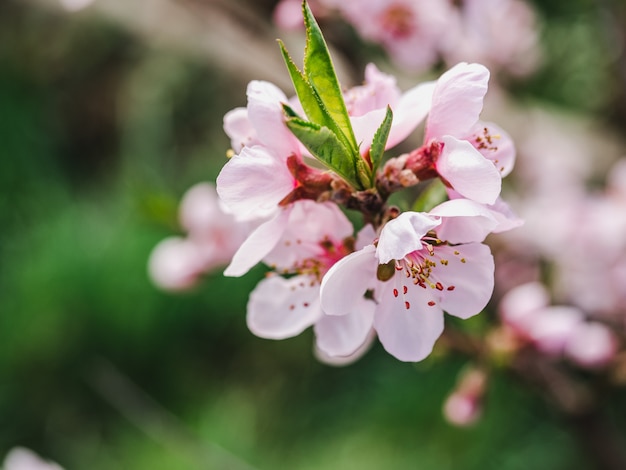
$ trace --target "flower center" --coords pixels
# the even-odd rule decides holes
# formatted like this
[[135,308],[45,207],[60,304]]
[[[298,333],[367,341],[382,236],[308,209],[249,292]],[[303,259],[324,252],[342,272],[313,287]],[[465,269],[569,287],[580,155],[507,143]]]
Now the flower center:
[[399,39],[411,36],[415,29],[414,22],[414,13],[407,7],[401,4],[392,4],[383,12],[381,21],[383,28],[390,33],[393,38]]
[[[440,270],[448,266],[448,260],[437,253],[436,248],[444,243],[437,239],[428,237],[428,241],[423,239],[425,245],[423,249],[415,251],[405,256],[403,259],[395,261],[395,266],[396,274],[405,277],[400,283],[402,289],[394,288],[392,292],[394,297],[397,298],[401,295],[405,296],[408,292],[410,286],[418,286],[423,289],[437,291],[441,292],[446,291],[452,291],[456,288],[452,284],[446,285],[440,281],[437,270]],[[432,296],[427,302],[427,306],[436,306],[436,296]],[[407,310],[411,308],[410,302],[405,299],[405,307]],[[455,251],[455,255],[459,252]]]
[[354,241],[351,237],[337,243],[326,237],[318,245],[321,250],[315,256],[301,260],[295,264],[290,272],[286,272],[283,274],[304,274],[312,276],[320,283],[323,277],[330,268],[338,261],[354,250]]

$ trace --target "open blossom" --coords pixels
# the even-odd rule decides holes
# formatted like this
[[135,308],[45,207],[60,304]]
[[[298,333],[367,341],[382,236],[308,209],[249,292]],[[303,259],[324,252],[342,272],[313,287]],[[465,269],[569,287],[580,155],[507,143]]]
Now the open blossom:
[[494,263],[489,248],[481,242],[497,223],[487,212],[468,213],[465,201],[457,200],[442,204],[429,213],[405,212],[389,222],[382,228],[377,244],[371,244],[339,261],[331,268],[322,281],[321,298],[323,311],[329,315],[342,315],[355,303],[366,297],[375,305],[373,327],[386,350],[402,361],[420,361],[430,353],[444,326],[443,312],[462,318],[468,318],[480,312],[490,299],[493,288]]
[[462,196],[486,204],[494,204],[500,193],[501,187],[501,178],[511,171],[515,158],[515,149],[509,136],[496,125],[479,121],[479,117],[483,106],[483,100],[488,88],[489,72],[483,65],[460,63],[443,74],[437,82],[433,92],[431,106],[427,120],[423,146],[410,154],[407,159],[406,167],[414,169],[419,175],[433,173],[440,176],[444,182]]
[[315,324],[316,348],[328,357],[349,356],[362,346],[370,335],[373,305],[364,298],[344,311],[345,316],[332,318],[323,315],[319,297],[321,279],[333,264],[351,251],[353,243],[352,238],[353,226],[334,203],[316,203],[305,199],[293,204],[285,228],[276,246],[262,260],[276,271],[258,283],[250,296],[247,308],[247,322],[251,331],[258,336],[270,339],[283,339],[297,335],[307,328]]

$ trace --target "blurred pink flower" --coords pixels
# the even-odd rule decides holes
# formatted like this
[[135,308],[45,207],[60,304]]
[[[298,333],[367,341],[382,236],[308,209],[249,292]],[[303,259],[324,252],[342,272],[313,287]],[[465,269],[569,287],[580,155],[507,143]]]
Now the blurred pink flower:
[[453,391],[444,402],[443,413],[448,422],[454,425],[464,427],[472,425],[479,419],[482,412],[482,400],[485,392],[487,381],[487,376],[482,370],[474,368],[465,371],[461,374]]
[[2,468],[5,470],[63,470],[62,467],[55,463],[41,459],[37,454],[30,450],[22,447],[15,447],[9,451],[5,458]]
[[432,66],[438,58],[438,46],[442,36],[447,33],[446,23],[450,10],[448,2],[439,0],[345,0],[337,3],[337,7],[346,20],[353,26],[361,37],[368,41],[380,44],[397,64],[411,70],[423,70]]
[[506,324],[513,328],[519,337],[532,344],[539,350],[550,356],[559,358],[566,357],[582,367],[598,367],[607,364],[617,352],[617,339],[610,329],[599,323],[586,321],[584,313],[576,307],[550,305],[549,294],[545,286],[537,282],[532,282],[514,288],[502,298],[499,307],[500,314]]
[[201,275],[228,263],[244,239],[249,230],[249,224],[235,221],[232,215],[227,212],[218,198],[214,187],[208,183],[199,183],[188,190],[183,197],[179,209],[179,218],[181,226],[187,233],[187,237],[168,237],[158,244],[151,253],[148,264],[148,272],[154,283],[162,289],[176,291],[189,289],[197,283]]
[[520,0],[464,0],[450,12],[446,29],[446,34],[441,37],[441,50],[446,63],[453,64],[459,61],[470,61],[482,63],[494,70],[503,69],[511,75],[521,76],[528,75],[536,69],[540,60],[539,35],[538,22],[534,11],[527,2]]

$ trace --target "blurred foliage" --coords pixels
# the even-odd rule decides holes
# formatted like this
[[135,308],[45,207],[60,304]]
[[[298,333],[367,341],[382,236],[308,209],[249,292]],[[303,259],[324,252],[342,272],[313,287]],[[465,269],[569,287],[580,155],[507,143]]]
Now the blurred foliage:
[[[440,408],[464,363],[460,357],[434,358],[416,366],[397,362],[376,346],[363,360],[347,368],[331,368],[318,363],[311,353],[312,333],[276,343],[255,338],[246,330],[244,314],[247,295],[264,272],[260,267],[241,280],[212,275],[195,291],[181,296],[161,293],[149,283],[145,266],[150,250],[159,240],[177,230],[175,207],[184,190],[195,182],[213,179],[224,162],[228,141],[221,128],[224,112],[245,103],[245,83],[220,71],[219,67],[172,49],[151,47],[133,34],[92,15],[69,16],[29,6],[19,1],[0,2],[0,225],[0,455],[15,445],[27,446],[71,469],[199,469],[252,468],[337,469],[421,468],[426,469],[593,469],[561,422],[540,399],[504,374],[496,374],[491,385],[484,418],[470,431],[454,428],[443,421]],[[530,83],[518,85],[521,96],[549,99],[578,110],[599,112],[611,105],[615,87],[609,52],[598,39],[603,27],[588,0],[537,3],[545,15],[544,34],[548,56],[546,65]],[[128,386],[113,387],[121,376]]]

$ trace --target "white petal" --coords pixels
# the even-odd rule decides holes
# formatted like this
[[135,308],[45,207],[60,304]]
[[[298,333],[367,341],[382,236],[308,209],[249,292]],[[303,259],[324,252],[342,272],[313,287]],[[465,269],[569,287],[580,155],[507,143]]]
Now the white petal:
[[343,258],[331,267],[322,280],[321,287],[321,303],[324,313],[328,315],[344,315],[349,313],[353,310],[355,303],[360,301],[368,289],[372,289],[377,284],[376,273],[378,264],[375,254],[375,248],[372,244]]
[[321,315],[319,303],[319,284],[313,276],[301,275],[286,279],[276,275],[263,279],[251,293],[247,307],[247,323],[251,332],[260,337],[270,339],[283,339],[295,336],[299,334],[318,320]]
[[373,300],[362,297],[355,302],[352,311],[344,315],[339,316],[323,315],[316,323],[314,327],[317,347],[329,356],[348,356],[356,352],[368,338],[373,326],[374,311],[376,307],[376,303]]
[[[379,303],[374,320],[374,326],[380,341],[386,350],[401,361],[414,362],[421,361],[430,354],[436,341],[443,331],[444,323],[444,317],[440,306],[436,303],[430,306],[427,302],[432,302],[428,290],[411,284],[404,295],[402,279],[404,275],[399,273],[391,280],[381,284],[380,292],[376,292],[376,297]],[[392,293],[395,288],[398,292],[397,296]]]
[[441,307],[448,313],[454,316],[465,319],[480,313],[490,300],[494,286],[494,261],[488,246],[480,243],[472,243],[453,247],[443,246],[435,248],[436,255],[447,261],[445,265],[439,262],[433,270],[433,274],[430,280],[434,282],[441,282],[443,290],[439,292],[441,296]]
[[217,178],[217,191],[221,199],[239,220],[248,220],[270,216],[276,212],[278,203],[293,190],[295,184],[294,179],[284,162],[263,147],[258,146],[244,148],[240,154],[232,157],[222,169]]
[[412,212],[404,212],[395,219],[391,220],[384,226],[381,232],[376,253],[380,264],[384,264],[394,259],[398,260],[404,258],[407,254],[420,249],[423,247],[421,239],[427,232],[440,225],[441,221],[424,213]]
[[462,141],[450,136],[445,136],[441,140],[444,144],[443,150],[436,163],[436,168],[439,174],[448,181],[457,192],[467,198],[486,204],[493,204],[501,192],[501,176],[494,164],[485,158],[467,141]]
[[483,100],[488,88],[489,72],[485,67],[479,64],[460,63],[443,74],[437,82],[432,99],[432,104],[427,123],[425,141],[447,135],[462,137],[466,135],[478,120],[483,104]]
[[438,237],[442,240],[452,243],[482,242],[497,226],[498,222],[489,209],[484,205],[468,199],[455,199],[444,202],[432,209],[428,214],[442,217],[441,225],[436,230]]
[[265,222],[255,229],[248,237],[234,255],[231,262],[224,272],[225,276],[239,277],[245,274],[255,265],[263,259],[276,245],[282,236],[286,228],[290,210],[290,208],[286,208],[277,213],[273,218]]

